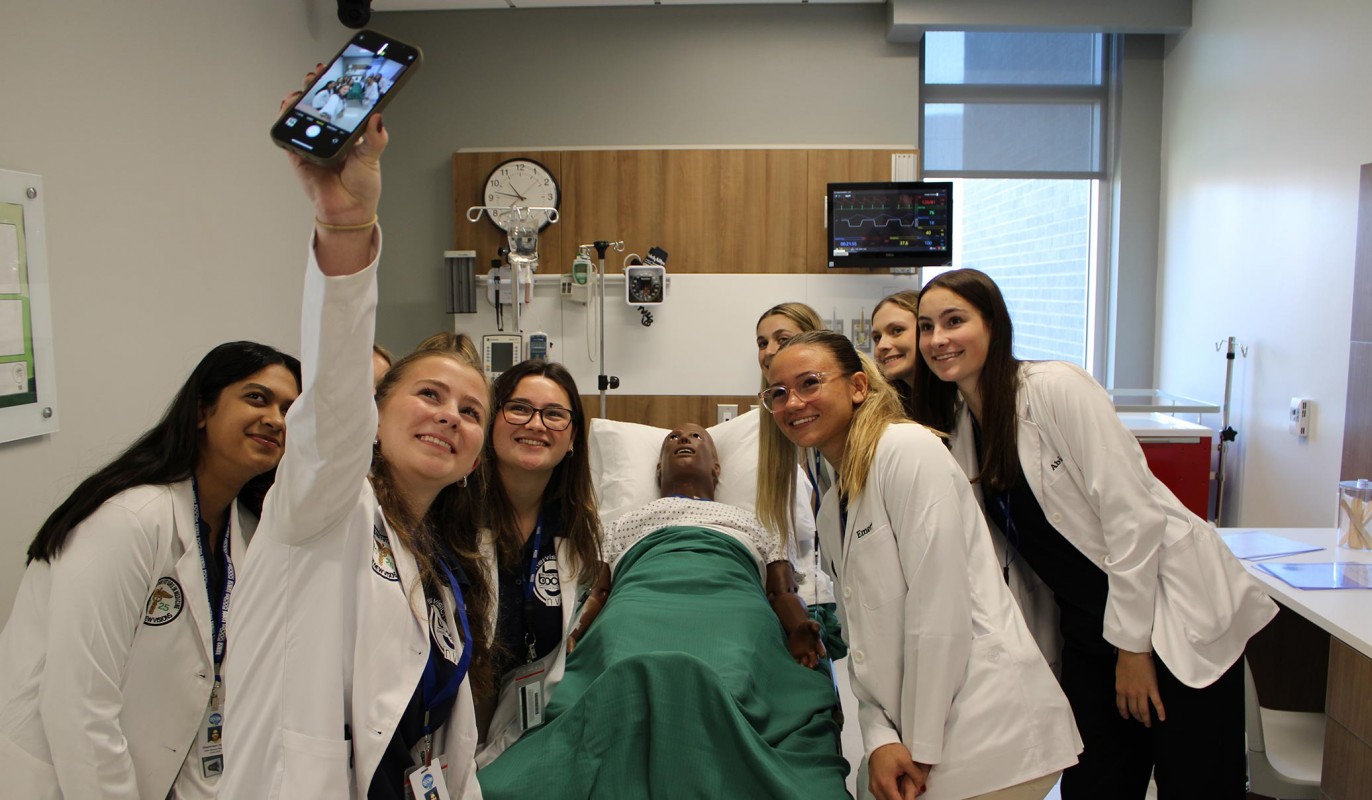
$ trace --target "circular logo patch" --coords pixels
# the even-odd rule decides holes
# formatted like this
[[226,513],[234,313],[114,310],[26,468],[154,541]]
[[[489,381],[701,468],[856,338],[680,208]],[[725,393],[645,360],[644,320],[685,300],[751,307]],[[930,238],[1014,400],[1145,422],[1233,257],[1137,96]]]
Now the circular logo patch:
[[428,600],[429,614],[429,619],[432,636],[444,658],[452,663],[456,664],[459,660],[455,640],[448,624],[447,615],[443,603],[435,597]]
[[146,603],[144,624],[152,626],[159,626],[167,624],[178,617],[183,607],[184,602],[182,590],[177,581],[170,577],[164,577],[158,580]]
[[398,581],[398,572],[389,542],[384,531],[378,527],[374,527],[374,532],[372,562],[372,568],[375,573],[387,580]]
[[545,606],[554,607],[561,607],[561,590],[557,562],[555,556],[550,554],[541,559],[534,578],[534,590],[537,597]]

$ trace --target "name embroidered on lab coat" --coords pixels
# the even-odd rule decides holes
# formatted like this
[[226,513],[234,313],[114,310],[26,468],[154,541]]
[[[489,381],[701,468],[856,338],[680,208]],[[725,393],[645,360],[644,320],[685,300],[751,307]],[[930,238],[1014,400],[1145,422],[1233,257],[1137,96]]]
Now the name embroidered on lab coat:
[[870,533],[873,529],[873,524],[869,524],[869,525],[855,532],[855,538],[860,539],[864,537]]

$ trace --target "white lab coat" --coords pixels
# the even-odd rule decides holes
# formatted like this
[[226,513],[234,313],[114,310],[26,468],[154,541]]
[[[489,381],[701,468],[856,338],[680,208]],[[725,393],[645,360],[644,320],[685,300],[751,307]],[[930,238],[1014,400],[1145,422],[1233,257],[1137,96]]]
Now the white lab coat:
[[838,486],[832,488],[821,505],[819,529],[825,552],[835,555],[842,621],[850,647],[849,665],[866,755],[891,742],[902,742],[916,762],[932,764],[925,800],[963,798],[1011,786],[1072,766],[1082,747],[1067,701],[1028,632],[994,559],[989,532],[969,483],[940,440],[921,425],[893,423],[882,436],[863,492],[849,500],[846,533],[840,543]]
[[[166,798],[182,768],[200,770],[194,742],[209,702],[213,683],[212,624],[194,515],[191,480],[173,484],[137,486],[108,500],[71,532],[63,550],[52,562],[33,561],[25,571],[10,619],[0,637],[0,795],[28,800],[54,798]],[[229,524],[231,552],[240,563],[256,519],[234,503]],[[148,613],[154,590],[166,592],[172,612]]]
[[[370,358],[376,302],[376,264],[353,276],[325,278],[318,269],[311,249],[302,319],[304,390],[288,414],[288,445],[267,500],[253,550],[240,570],[230,622],[230,646],[224,669],[229,677],[224,738],[227,765],[221,796],[230,800],[365,798],[377,766],[421,677],[431,644],[428,617],[414,559],[385,522],[382,529],[394,563],[388,562],[373,535],[378,503],[367,479],[377,425]],[[447,724],[434,734],[434,753],[448,756],[447,784],[452,798],[480,798],[472,760],[477,736],[469,682],[463,681]]]
[[[1179,681],[1196,688],[1211,684],[1239,659],[1248,639],[1275,615],[1276,607],[1256,579],[1248,575],[1210,525],[1189,511],[1150,471],[1138,441],[1121,422],[1108,395],[1086,371],[1063,361],[1025,362],[1020,369],[1021,388],[1017,400],[1017,449],[1028,485],[1054,527],[1107,575],[1109,586],[1103,633],[1106,642],[1134,653],[1154,650]],[[976,474],[977,464],[970,414],[961,408],[951,451],[968,475]],[[1031,621],[1050,609],[1051,593],[1040,590],[1023,609],[1037,635],[1045,626]],[[1039,583],[1027,566],[1018,560],[1027,587]],[[1056,635],[1055,612],[1048,632]]]
[[[565,537],[556,537],[555,544],[561,587],[563,636],[543,684],[543,703],[545,707],[552,698],[554,689],[563,677],[565,668],[567,636],[579,620],[584,598],[580,596],[581,578],[594,576],[595,565],[579,570],[574,576],[560,566],[573,559],[571,546]],[[486,740],[480,745],[475,757],[477,768],[483,768],[516,742],[522,735],[518,722],[517,696],[511,695],[506,702],[499,704],[493,714]],[[494,538],[488,530],[482,530],[481,549],[485,566],[485,578],[490,586],[497,586],[498,566]],[[495,632],[499,603],[492,602],[486,623],[490,632]]]

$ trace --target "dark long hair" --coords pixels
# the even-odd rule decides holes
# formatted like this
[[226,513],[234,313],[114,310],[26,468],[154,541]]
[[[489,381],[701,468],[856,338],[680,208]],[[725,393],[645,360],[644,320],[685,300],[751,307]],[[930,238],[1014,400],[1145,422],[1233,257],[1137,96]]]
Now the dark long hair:
[[[494,692],[495,678],[491,656],[492,634],[485,623],[495,601],[494,586],[481,558],[478,534],[478,517],[482,502],[479,488],[466,480],[446,486],[438,494],[423,518],[418,518],[397,490],[391,468],[379,447],[374,452],[370,481],[377,501],[401,544],[413,555],[421,581],[432,588],[439,585],[437,559],[440,552],[451,553],[470,582],[464,598],[471,619],[479,623],[471,625],[473,659],[468,672],[474,693],[480,696]],[[462,334],[437,334],[423,341],[419,348],[399,360],[388,370],[376,389],[377,405],[382,406],[413,365],[426,358],[447,358],[475,371],[489,392],[490,385],[480,365],[471,359],[476,350],[469,337]]]
[[[500,413],[498,407],[513,395],[520,381],[529,376],[541,376],[553,381],[567,394],[572,415],[572,451],[554,469],[544,493],[543,505],[554,504],[565,535],[575,557],[575,564],[559,564],[559,569],[573,575],[584,568],[594,575],[594,565],[601,560],[601,529],[590,471],[588,427],[580,394],[571,373],[560,363],[531,359],[520,363],[502,373],[495,381],[495,403],[492,414]],[[492,437],[488,437],[482,468],[487,500],[484,523],[494,533],[501,565],[517,564],[522,552],[515,509],[499,477],[497,460]]]
[[[72,529],[79,525],[107,500],[135,486],[169,484],[190,478],[197,464],[200,444],[199,422],[202,411],[214,405],[225,387],[243,380],[269,366],[282,365],[291,372],[300,388],[301,368],[298,360],[269,346],[244,340],[219,345],[203,357],[179,390],[161,419],[116,459],[84,480],[46,519],[28,549],[28,560],[50,561],[58,556]],[[248,481],[237,498],[255,514],[260,514],[263,499],[275,478],[275,468]]]
[[[979,314],[989,330],[990,338],[985,362],[978,379],[981,407],[980,431],[982,443],[979,474],[972,479],[993,491],[1004,491],[1019,479],[1021,472],[1016,442],[1016,398],[1019,387],[1019,360],[1013,356],[1013,326],[1003,295],[992,279],[978,270],[967,268],[939,274],[922,288],[920,298],[933,289],[945,289],[961,297]],[[936,430],[954,431],[959,402],[956,383],[942,381],[935,375],[921,356],[917,361],[914,376],[914,419]],[[926,336],[921,326],[920,339]]]

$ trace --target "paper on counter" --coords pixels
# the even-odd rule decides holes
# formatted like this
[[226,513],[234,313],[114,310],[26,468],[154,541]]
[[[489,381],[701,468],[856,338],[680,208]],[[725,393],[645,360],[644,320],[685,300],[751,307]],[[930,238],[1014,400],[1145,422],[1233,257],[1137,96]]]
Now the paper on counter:
[[1298,589],[1372,589],[1372,563],[1263,563],[1257,567]]
[[1317,551],[1323,548],[1285,537],[1258,531],[1223,534],[1222,538],[1236,557],[1245,560],[1257,560]]

